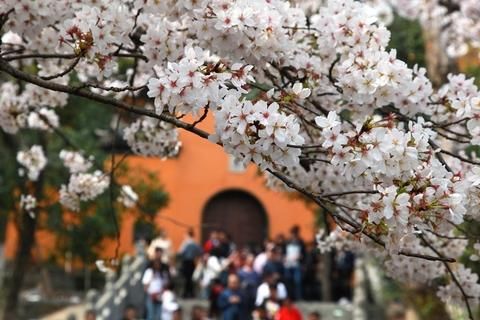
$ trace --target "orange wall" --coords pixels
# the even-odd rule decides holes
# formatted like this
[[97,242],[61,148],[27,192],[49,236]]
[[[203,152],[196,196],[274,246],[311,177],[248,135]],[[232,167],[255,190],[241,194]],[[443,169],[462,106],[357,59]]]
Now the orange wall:
[[[191,226],[195,228],[197,239],[201,236],[200,228],[202,211],[208,200],[220,191],[233,188],[247,191],[256,197],[266,209],[269,226],[269,236],[273,237],[279,233],[287,233],[291,226],[297,224],[301,227],[304,239],[309,240],[313,239],[314,232],[313,228],[314,222],[313,209],[308,207],[303,201],[283,193],[270,190],[265,187],[263,177],[259,175],[256,167],[251,164],[244,173],[237,173],[229,171],[229,158],[223,151],[221,147],[185,131],[180,131],[180,137],[182,144],[180,155],[176,159],[163,160],[155,158],[128,157],[128,166],[131,174],[135,174],[135,168],[157,173],[159,181],[163,184],[170,197],[170,202],[167,208],[162,210],[156,220],[159,226],[165,230],[171,239],[176,250],[183,239],[186,229],[172,222],[169,218]],[[133,226],[135,218],[133,214],[124,214],[123,218],[120,239],[120,252],[131,252],[133,248]],[[37,253],[44,258],[52,247],[53,238],[40,231],[37,235]],[[7,234],[7,256],[11,257],[14,252],[16,233],[10,224]],[[101,252],[106,257],[112,257],[114,253],[115,243],[111,241],[105,241],[105,250]],[[200,126],[204,129],[212,128],[212,119],[208,118]]]

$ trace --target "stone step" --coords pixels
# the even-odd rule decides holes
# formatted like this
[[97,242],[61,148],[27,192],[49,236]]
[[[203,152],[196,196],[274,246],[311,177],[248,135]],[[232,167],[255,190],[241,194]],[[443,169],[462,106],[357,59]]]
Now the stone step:
[[[316,311],[322,315],[322,320],[352,320],[352,314],[346,307],[331,303],[307,302],[301,302],[297,304],[297,306],[305,317],[311,312]],[[83,304],[71,306],[54,313],[48,316],[38,319],[41,320],[82,320],[87,307]],[[190,299],[188,300],[180,300],[179,302],[182,307],[183,313],[183,319],[186,320],[190,319],[191,310],[196,305],[208,308],[208,300]],[[117,320],[116,318],[111,320]]]

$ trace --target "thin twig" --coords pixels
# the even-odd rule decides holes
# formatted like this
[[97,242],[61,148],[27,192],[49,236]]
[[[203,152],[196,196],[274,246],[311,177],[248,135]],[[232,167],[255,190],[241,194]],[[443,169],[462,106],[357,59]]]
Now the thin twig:
[[343,88],[341,88],[338,84],[337,86],[336,80],[333,75],[333,71],[335,66],[340,60],[340,55],[337,55],[336,59],[333,61],[329,68],[328,74],[328,78],[330,82],[336,89],[339,93],[343,94]]
[[[468,314],[470,320],[474,320],[473,315],[469,301],[469,298],[465,291],[463,287],[458,280],[455,274],[452,270],[450,266],[446,261],[442,261],[444,265],[451,277],[454,282],[461,292],[463,299],[465,302]],[[443,254],[440,252],[421,235],[419,235],[419,238],[436,254],[440,257],[443,257]]]
[[24,54],[12,56],[6,56],[1,58],[5,60],[8,61],[27,59],[74,59],[78,57],[78,55],[74,54],[52,54],[36,53],[33,53],[29,54]]
[[209,111],[209,107],[208,105],[204,107],[204,112],[201,117],[192,123],[191,126],[194,127],[198,124],[202,122],[207,116]]
[[120,116],[117,116],[117,119],[111,147],[111,165],[109,186],[109,190],[110,210],[112,218],[114,224],[116,241],[115,252],[113,259],[115,261],[117,261],[119,256],[120,240],[120,229],[118,220],[116,215],[116,211],[114,203],[114,192],[115,170],[116,166],[115,165],[115,151],[116,137],[118,130],[120,122]]
[[378,191],[374,190],[351,190],[353,191],[348,191],[335,193],[323,194],[322,194],[318,196],[325,197],[335,197],[353,194],[375,194],[379,193]]
[[68,68],[61,72],[60,73],[49,76],[40,76],[41,79],[46,80],[50,80],[54,79],[59,78],[71,72],[76,66],[79,62],[81,58],[82,57],[77,57],[70,65]]
[[446,154],[450,156],[458,159],[464,162],[466,162],[475,165],[480,165],[480,162],[475,161],[461,156],[446,150],[442,149],[441,148],[440,152]]

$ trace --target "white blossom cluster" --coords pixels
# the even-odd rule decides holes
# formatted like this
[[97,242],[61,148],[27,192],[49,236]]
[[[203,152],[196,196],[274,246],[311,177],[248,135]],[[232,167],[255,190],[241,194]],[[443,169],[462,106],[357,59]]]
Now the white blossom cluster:
[[[311,17],[312,25],[320,31],[317,39],[318,53],[329,68],[333,65],[333,69],[327,71],[335,78],[329,80],[334,82],[337,87],[331,87],[330,91],[336,92],[341,87],[341,95],[344,100],[343,104],[349,104],[350,110],[361,115],[371,114],[372,108],[378,108],[386,105],[393,104],[407,114],[415,114],[423,109],[419,107],[428,104],[428,98],[433,92],[432,86],[427,77],[425,69],[409,69],[405,63],[397,59],[395,49],[389,52],[385,49],[389,41],[390,33],[383,25],[376,23],[378,19],[359,2],[343,1],[331,1],[327,7],[321,8],[318,14]],[[338,96],[332,95],[329,100],[330,104],[338,100]]]
[[480,259],[480,242],[476,242],[473,246],[473,248],[475,252],[469,257],[471,261],[479,261]]
[[322,229],[316,234],[316,238],[317,246],[319,250],[322,254],[330,252],[334,249],[338,251],[351,250],[359,245],[352,235],[352,234],[347,232],[343,230],[338,226],[328,234],[324,234],[326,233],[324,229]]
[[20,207],[31,215],[33,215],[33,213],[37,206],[37,201],[35,197],[29,194],[25,195],[23,193],[20,197]]
[[136,154],[147,156],[155,156],[163,158],[167,158],[176,156],[180,150],[181,144],[178,138],[178,133],[174,126],[163,121],[151,118],[141,118],[123,130],[123,137],[131,149]]
[[203,50],[198,47],[194,48],[189,47],[185,49],[185,57],[177,63],[169,63],[166,70],[157,68],[156,72],[160,77],[151,79],[148,84],[148,96],[154,98],[155,110],[158,115],[163,112],[164,106],[168,106],[169,112],[173,113],[174,111],[183,114],[191,113],[196,114],[203,107],[211,106],[213,109],[219,104],[221,99],[226,95],[226,82],[239,89],[246,84],[247,80],[254,80],[248,73],[253,67],[248,65],[234,64],[231,66],[231,70],[218,70],[227,68],[219,62],[207,63],[210,57],[209,52]]
[[[456,277],[466,296],[470,303],[476,306],[480,303],[480,285],[478,282],[479,278],[477,274],[472,272],[472,270],[462,265],[460,265],[457,270],[453,271],[455,276]],[[465,306],[465,298],[458,285],[452,282],[451,282],[444,286],[440,286],[437,295],[443,302],[448,303],[453,303],[458,305]]]
[[363,181],[364,185],[378,191],[378,193],[362,200],[359,204],[366,214],[370,223],[386,223],[393,235],[411,233],[413,228],[421,225],[430,226],[441,229],[443,224],[449,221],[461,223],[466,212],[465,201],[465,187],[455,175],[447,170],[437,158],[429,142],[435,135],[433,131],[426,128],[426,122],[408,123],[409,130],[405,131],[392,125],[389,120],[369,118],[357,126],[355,130],[344,130],[335,113],[331,112],[327,117],[317,117],[316,122],[323,129],[322,134],[324,140],[322,147],[326,148],[332,155],[330,163],[334,166],[339,167],[343,175],[350,181]]
[[63,161],[64,166],[68,168],[70,173],[73,174],[78,173],[82,173],[88,171],[92,166],[93,156],[90,156],[87,160],[80,152],[65,150],[61,150],[59,154],[59,158]]
[[[429,284],[440,275],[444,275],[445,271],[444,266],[441,262],[437,261],[420,260],[415,258],[402,255],[392,255],[389,259],[385,261],[386,273],[391,277],[403,283],[415,284]],[[412,249],[422,254],[434,254],[432,251],[425,247],[420,246],[418,242],[413,244],[404,246],[405,249]]]
[[474,78],[467,79],[464,74],[456,75],[449,74],[448,77],[448,82],[442,86],[438,92],[432,96],[433,106],[433,119],[438,122],[447,122],[465,119],[466,127],[462,123],[448,127],[450,131],[458,132],[465,135],[470,139],[463,143],[470,143],[476,145],[480,145],[480,92],[478,88],[474,83]]
[[51,91],[42,89],[37,86],[27,84],[23,92],[19,95],[19,87],[9,82],[7,82],[1,85],[0,102],[0,128],[10,134],[16,134],[20,128],[27,128],[43,130],[49,130],[59,126],[59,121],[58,116],[54,110],[55,107],[66,105],[67,95],[60,93],[55,93]]
[[459,56],[467,53],[469,46],[480,47],[480,8],[477,0],[451,0],[447,1],[437,0],[367,0],[379,17],[384,17],[383,21],[388,23],[392,21],[392,9],[402,17],[413,20],[418,20],[425,29],[432,28],[442,28],[442,41],[445,45],[448,54],[452,56]]
[[93,200],[103,193],[109,186],[110,178],[99,170],[92,173],[75,173],[70,176],[69,181],[67,185],[62,185],[60,189],[60,203],[70,210],[78,212],[80,209],[80,202]]
[[38,180],[40,174],[46,166],[48,161],[44,153],[42,146],[38,145],[33,145],[27,150],[23,150],[18,152],[16,157],[19,164],[21,164],[27,171],[27,175],[30,180],[34,181]]
[[123,185],[120,190],[120,194],[117,200],[118,201],[123,204],[126,208],[130,208],[134,207],[137,202],[139,198],[138,194],[134,191],[130,185]]
[[226,151],[239,159],[246,165],[252,161],[262,169],[271,168],[277,165],[288,167],[298,165],[301,150],[297,148],[288,148],[289,144],[301,146],[304,142],[304,138],[300,134],[300,125],[294,115],[287,115],[279,111],[279,105],[275,102],[270,104],[261,100],[254,103],[250,101],[239,101],[235,95],[229,95],[224,101],[221,108],[216,114],[216,119],[223,119],[223,121],[217,121],[215,130],[216,134],[211,139],[220,141]]
[[81,201],[89,201],[93,200],[103,193],[109,186],[110,178],[104,173],[98,170],[97,170],[92,173],[87,172],[92,168],[94,159],[93,155],[87,158],[77,151],[61,150],[58,157],[63,161],[63,165],[68,169],[70,174],[68,185],[62,185],[59,192],[60,194],[60,203],[68,209],[76,212],[80,210],[80,205]]
[[[288,148],[287,145],[301,145],[304,141],[294,115],[287,115],[280,112],[278,103],[274,102],[269,105],[266,101],[251,102],[242,99],[238,93],[246,92],[241,88],[254,78],[248,74],[252,66],[235,63],[230,68],[217,62],[208,63],[209,53],[196,48],[186,48],[185,56],[178,64],[170,63],[167,70],[163,71],[157,69],[157,73],[164,73],[163,77],[150,79],[148,96],[155,98],[156,113],[161,113],[164,106],[168,106],[170,112],[189,113],[197,114],[202,107],[213,108],[216,119],[222,119],[216,123],[216,134],[211,139],[221,142],[226,151],[242,160],[245,165],[252,161],[264,168],[269,167],[272,163],[287,166],[297,165],[300,150]],[[301,84],[297,83],[290,89],[292,95],[300,99],[305,98],[310,94],[310,90],[302,88]],[[227,86],[233,87],[238,90],[228,90]]]
[[26,113],[28,109],[21,99],[17,96],[17,92],[18,88],[12,82],[3,83],[0,89],[0,126],[2,130],[10,134],[16,134],[20,127],[24,127],[27,121]]

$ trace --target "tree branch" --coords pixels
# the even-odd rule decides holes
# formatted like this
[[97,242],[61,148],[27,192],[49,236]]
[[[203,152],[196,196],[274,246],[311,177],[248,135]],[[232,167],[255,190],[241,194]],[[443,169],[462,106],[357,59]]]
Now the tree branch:
[[14,68],[6,61],[2,58],[0,58],[0,70],[5,72],[13,77],[36,85],[51,90],[70,94],[92,100],[107,105],[113,106],[119,109],[136,114],[146,116],[165,121],[174,125],[177,127],[193,133],[203,138],[208,139],[209,133],[200,129],[191,126],[191,124],[181,121],[170,115],[163,113],[159,115],[151,111],[133,106],[126,103],[103,95],[97,94],[83,88],[77,88],[48,81],[43,80],[38,77]]
[[67,74],[73,70],[79,62],[81,58],[79,55],[70,65],[70,66],[60,73],[49,76],[41,76],[39,77],[43,80],[51,80],[62,77],[63,76]]
[[[112,98],[97,94],[82,88],[76,88],[56,83],[43,80],[33,75],[24,72],[13,67],[0,57],[0,70],[5,72],[18,79],[29,82],[50,90],[68,93],[77,96],[82,97],[108,105],[113,106],[125,111],[154,118],[170,123],[180,128],[195,134],[207,140],[209,136],[208,133],[191,125],[191,124],[181,121],[172,116],[163,113],[159,115],[149,110],[138,108]],[[288,186],[298,191],[313,201],[335,218],[351,226],[357,230],[361,229],[363,234],[384,248],[386,244],[380,239],[364,230],[359,223],[349,220],[327,207],[321,198],[315,196],[302,187],[298,186],[289,179],[281,174],[272,170],[268,169],[266,170],[282,181]],[[455,259],[444,257],[438,257],[423,255],[402,251],[398,253],[407,256],[416,257],[435,261],[437,260],[451,262],[455,262]]]

